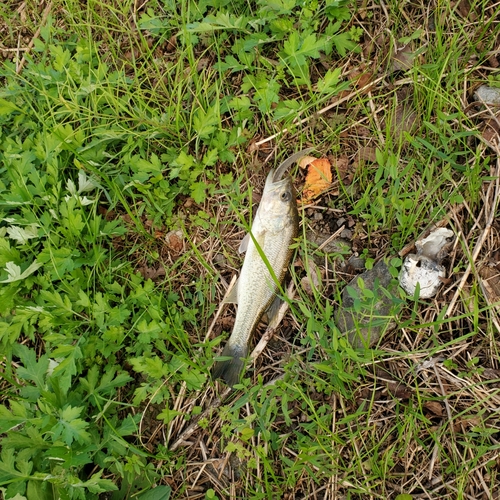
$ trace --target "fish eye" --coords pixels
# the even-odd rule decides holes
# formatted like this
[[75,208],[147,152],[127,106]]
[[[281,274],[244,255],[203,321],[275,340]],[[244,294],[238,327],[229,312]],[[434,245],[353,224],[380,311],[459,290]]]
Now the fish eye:
[[286,202],[290,200],[291,196],[290,192],[286,191],[285,191],[281,193],[280,197],[282,201]]

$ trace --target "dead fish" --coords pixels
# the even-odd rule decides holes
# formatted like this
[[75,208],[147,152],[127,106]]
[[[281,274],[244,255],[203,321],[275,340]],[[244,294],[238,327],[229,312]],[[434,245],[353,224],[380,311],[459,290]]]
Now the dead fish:
[[222,378],[230,387],[239,382],[248,352],[248,344],[262,316],[266,313],[270,324],[275,316],[280,304],[275,293],[283,280],[291,258],[290,245],[298,233],[299,219],[294,188],[290,176],[283,177],[288,167],[310,152],[314,148],[309,148],[293,155],[286,160],[275,170],[271,170],[267,177],[263,194],[250,231],[242,241],[239,249],[240,253],[246,252],[240,276],[226,302],[232,302],[238,305],[233,331],[221,355],[229,359],[217,361],[212,370],[212,379]]

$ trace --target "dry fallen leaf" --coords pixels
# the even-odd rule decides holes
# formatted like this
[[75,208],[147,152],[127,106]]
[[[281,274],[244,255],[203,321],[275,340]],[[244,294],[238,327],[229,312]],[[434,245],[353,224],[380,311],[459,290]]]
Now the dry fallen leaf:
[[413,62],[415,55],[411,50],[410,45],[406,45],[400,49],[396,50],[395,54],[393,54],[389,70],[389,73],[400,71],[405,71],[409,69],[413,66]]
[[[347,156],[342,156],[333,159],[332,166],[333,171],[335,171],[339,178],[346,187],[351,184],[354,176],[354,172],[351,167],[349,159]],[[334,191],[331,193],[336,196],[340,193],[338,189]]]
[[443,416],[444,412],[444,411],[443,407],[441,403],[437,401],[428,401],[424,403],[424,408],[434,415],[438,417],[439,417]]
[[493,54],[488,57],[488,61],[491,67],[494,68],[498,68],[498,67],[500,64],[497,58],[496,54]]
[[302,287],[307,294],[311,296],[314,294],[314,291],[320,291],[322,286],[321,277],[321,273],[316,265],[311,259],[308,263],[308,271],[307,276],[302,277],[301,282]]
[[165,235],[165,243],[169,250],[170,250],[175,254],[179,254],[183,252],[184,246],[184,239],[182,231],[178,230],[174,230],[169,232]]
[[324,158],[317,159],[312,157],[304,157],[299,165],[303,168],[308,165],[308,171],[302,195],[301,203],[306,204],[319,195],[331,186],[332,180],[331,164],[328,159]]
[[486,265],[479,269],[479,274],[481,278],[483,286],[486,292],[487,298],[490,303],[494,303],[500,301],[500,276],[499,269],[495,266],[491,267]]
[[484,139],[490,142],[497,142],[500,138],[500,128],[496,120],[492,119],[488,119],[488,120],[484,122],[484,127],[481,133]]
[[[374,79],[374,75],[370,72],[364,72],[366,73],[362,73],[356,83],[356,85],[358,89],[362,89],[366,86]],[[366,92],[369,89],[365,89]]]
[[157,268],[151,267],[145,265],[138,268],[139,273],[146,279],[149,279],[154,280],[161,277],[165,276],[166,274],[165,268],[161,265]]

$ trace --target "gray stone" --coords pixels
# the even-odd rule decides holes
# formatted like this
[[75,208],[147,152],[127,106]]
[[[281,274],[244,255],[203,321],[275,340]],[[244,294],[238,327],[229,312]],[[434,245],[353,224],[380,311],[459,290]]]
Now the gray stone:
[[500,88],[492,87],[486,85],[482,85],[475,91],[474,96],[475,100],[488,105],[493,106],[500,106]]
[[327,240],[333,235],[330,233],[326,233],[309,230],[306,234],[306,240],[311,243],[320,247],[327,241],[329,242],[320,250],[325,254],[336,253],[346,254],[351,250],[352,244],[348,241],[344,239],[340,238],[336,238],[330,241]]
[[352,255],[348,260],[348,264],[354,269],[358,271],[359,271],[365,270],[365,259],[357,255]]
[[340,237],[348,240],[351,240],[353,236],[353,232],[349,229],[344,229],[341,233]]
[[346,335],[350,343],[357,348],[374,346],[385,332],[394,328],[394,318],[401,308],[403,302],[399,298],[397,282],[393,278],[386,263],[382,259],[371,269],[355,277],[344,289],[342,293],[342,304],[337,308],[335,316],[336,323],[340,331]]

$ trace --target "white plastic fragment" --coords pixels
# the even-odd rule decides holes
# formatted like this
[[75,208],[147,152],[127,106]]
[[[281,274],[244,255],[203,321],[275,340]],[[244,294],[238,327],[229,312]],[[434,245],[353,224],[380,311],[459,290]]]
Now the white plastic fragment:
[[423,255],[432,260],[436,261],[437,263],[441,263],[448,253],[455,238],[452,230],[444,228],[438,228],[431,232],[427,237],[417,240],[415,244],[417,251],[417,255]]
[[453,231],[445,228],[438,228],[430,233],[427,237],[417,240],[415,244],[417,254],[410,254],[405,258],[399,279],[400,285],[409,295],[414,295],[418,285],[420,289],[419,298],[424,299],[433,297],[437,292],[446,274],[446,269],[441,264],[442,260],[446,257],[455,239]]

